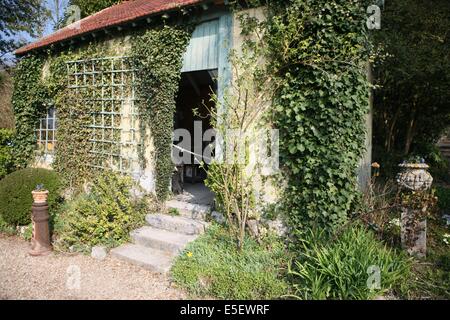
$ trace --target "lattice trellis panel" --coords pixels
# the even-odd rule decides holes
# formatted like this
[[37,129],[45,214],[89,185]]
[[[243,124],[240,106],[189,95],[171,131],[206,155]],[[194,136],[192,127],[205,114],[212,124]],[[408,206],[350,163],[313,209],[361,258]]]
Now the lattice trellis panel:
[[67,62],[68,82],[68,88],[75,91],[76,95],[90,112],[92,121],[89,126],[91,134],[87,138],[92,144],[91,151],[95,156],[95,163],[89,164],[96,168],[110,168],[124,173],[133,174],[140,172],[141,167],[139,162],[138,151],[140,138],[135,89],[135,71],[132,67],[130,57],[105,57]]

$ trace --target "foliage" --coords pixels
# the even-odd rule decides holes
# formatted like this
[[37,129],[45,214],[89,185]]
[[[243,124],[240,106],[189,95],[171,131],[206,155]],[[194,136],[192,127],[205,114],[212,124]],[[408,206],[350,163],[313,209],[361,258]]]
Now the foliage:
[[171,158],[173,123],[173,117],[176,106],[176,95],[178,91],[181,74],[182,58],[190,38],[189,29],[165,25],[161,27],[149,30],[133,39],[132,54],[134,58],[134,64],[137,70],[137,78],[140,101],[139,105],[141,132],[141,147],[140,156],[143,161],[143,153],[148,144],[147,128],[149,128],[152,135],[155,153],[156,193],[160,201],[164,201],[168,196],[170,179],[173,171],[173,166]]
[[365,223],[369,227],[379,235],[386,236],[385,232],[392,228],[391,223],[393,218],[397,217],[399,205],[397,200],[399,191],[395,182],[391,180],[383,181],[379,181],[374,177],[372,177],[371,181],[364,193],[361,200],[356,208],[357,213],[356,217]]
[[[377,240],[371,232],[358,225],[354,225],[344,230],[342,234],[334,238],[314,231],[307,232],[302,242],[303,248],[290,271],[295,284],[296,296],[301,299],[371,299],[378,295],[386,293],[391,290],[400,288],[409,276],[411,265],[409,260],[402,254],[398,254]],[[377,270],[379,270],[380,281],[378,289],[376,283]]]
[[407,293],[409,299],[450,299],[450,244],[444,241],[445,234],[450,234],[450,228],[444,221],[439,213],[439,215],[429,217],[427,221],[427,254],[426,261],[416,263],[414,267],[414,278]]
[[422,222],[434,213],[438,199],[433,192],[425,191],[404,191],[400,195],[400,205],[404,208],[408,208],[408,218],[403,220],[404,226],[405,242],[405,246],[409,248],[413,247],[417,239],[417,235],[423,227],[421,225]]
[[94,1],[90,0],[70,0],[68,5],[75,5],[79,7],[81,11],[81,17],[83,18],[91,15],[104,9],[119,3],[123,1],[124,0],[98,0]]
[[96,245],[103,245],[111,247],[115,246],[128,240],[130,231],[142,224],[145,213],[145,206],[141,205],[143,200],[132,199],[131,190],[133,187],[132,179],[112,172],[104,172],[96,177],[90,186],[90,191],[86,194],[81,194],[76,197],[64,205],[55,219],[55,226],[54,231],[57,237],[57,241],[56,246],[63,251],[73,246],[76,250],[85,251]]
[[31,222],[31,209],[33,200],[31,193],[37,185],[43,183],[49,192],[48,201],[50,210],[56,209],[60,201],[60,197],[62,183],[57,173],[50,170],[34,168],[26,168],[10,174],[0,181],[0,214],[5,222],[11,225],[25,225]]
[[7,54],[24,44],[23,35],[26,34],[32,37],[38,36],[41,28],[45,11],[42,0],[3,0],[0,4],[0,28],[1,32],[0,43],[0,65],[3,65],[7,62],[3,59],[7,58]]
[[404,156],[411,152],[422,153],[424,148],[435,144],[450,124],[450,107],[448,103],[450,96],[450,56],[449,35],[448,31],[450,27],[450,3],[445,0],[422,1],[418,0],[407,0],[403,1],[387,1],[382,14],[382,28],[374,33],[378,50],[385,56],[375,64],[374,80],[377,86],[374,103],[374,159],[382,163],[393,154]]
[[13,131],[9,129],[0,129],[0,180],[6,175],[12,171],[13,167],[12,141],[13,137]]
[[[104,88],[90,85],[81,90],[74,90],[67,87],[67,61],[75,61],[115,55],[114,50],[104,39],[87,43],[74,49],[47,55],[49,66],[49,75],[44,82],[57,110],[58,120],[57,138],[58,142],[52,167],[65,178],[67,185],[77,191],[87,181],[93,178],[97,171],[92,165],[96,163],[99,156],[92,153],[92,143],[88,137],[92,137],[92,128],[88,127],[92,125],[92,112],[98,112],[102,110],[102,102],[85,103],[84,99],[88,99],[94,96],[99,97]],[[123,46],[123,38],[119,38],[116,46]],[[104,77],[104,84],[108,84],[110,77]],[[116,140],[121,137],[113,136]]]
[[439,186],[434,187],[435,193],[436,197],[437,195],[438,201],[437,205],[441,212],[445,213],[449,213],[450,211],[450,188]]
[[24,58],[18,63],[14,73],[14,89],[12,99],[13,108],[15,117],[15,125],[16,133],[14,141],[14,145],[15,165],[20,168],[26,167],[31,160],[36,143],[35,128],[40,117],[45,114],[46,108],[49,104],[50,100],[49,93],[42,80],[42,71],[44,60],[41,56],[32,55]]
[[250,178],[245,176],[243,165],[236,164],[213,162],[208,169],[208,176],[205,183],[216,196],[216,200],[218,205],[218,209],[225,215],[229,229],[236,240],[237,248],[241,251],[244,244],[246,225],[249,214],[254,206],[254,196]]
[[0,118],[0,128],[10,128],[10,129],[14,128],[14,116],[12,108],[11,99],[12,94],[13,90],[13,83],[11,74],[11,70],[0,70],[0,114],[2,115]]
[[189,244],[183,254],[177,258],[172,269],[172,275],[176,283],[185,288],[193,295],[215,297],[221,299],[272,299],[279,298],[288,290],[286,282],[283,278],[283,266],[288,258],[283,243],[278,239],[271,236],[265,239],[261,244],[246,236],[242,252],[236,251],[234,238],[230,236],[230,232],[217,224],[210,226],[206,233],[193,242]]
[[67,52],[59,55],[51,60],[50,69],[50,76],[46,81],[56,107],[58,116],[58,121],[57,138],[58,142],[52,167],[63,176],[69,187],[77,189],[84,183],[92,177],[92,170],[93,156],[90,152],[92,146],[87,137],[91,137],[91,129],[87,126],[91,125],[92,117],[90,113],[94,108],[83,102],[82,98],[91,93],[87,90],[77,92],[65,87],[66,83],[67,71],[66,61],[74,60],[78,58],[94,55],[97,50],[101,51],[101,47],[94,50],[94,45],[90,45],[75,52]]
[[266,37],[269,50],[270,67],[268,72],[276,76],[280,84],[274,99],[273,110],[273,125],[280,130],[280,162],[288,179],[283,201],[289,222],[295,232],[308,226],[320,226],[328,230],[332,230],[346,221],[349,210],[358,197],[356,170],[364,150],[365,128],[364,121],[369,105],[369,85],[367,73],[367,64],[370,49],[368,35],[364,26],[367,18],[365,1],[348,1],[293,0],[289,1],[278,1],[278,5],[272,6]]
[[415,146],[415,152],[422,155],[425,161],[430,167],[429,172],[433,177],[435,181],[439,181],[450,182],[450,174],[449,176],[450,169],[448,160],[442,153],[439,147],[434,143],[427,143]]
[[259,184],[277,169],[271,161],[265,148],[275,141],[268,142],[268,134],[272,136],[269,113],[275,85],[272,77],[265,74],[266,62],[264,62],[264,43],[261,36],[264,32],[265,23],[246,13],[238,12],[236,14],[243,39],[239,50],[230,50],[229,61],[233,75],[233,79],[221,97],[216,94],[211,94],[211,101],[215,103],[215,108],[209,111],[211,126],[215,128],[217,149],[221,147],[222,153],[208,166],[208,176],[205,183],[215,194],[219,209],[226,217],[229,229],[236,240],[238,249],[242,250],[248,218],[258,216],[266,205],[263,199],[264,187]]
[[16,232],[16,228],[13,226],[9,224],[4,221],[1,215],[0,216],[0,233],[2,233],[8,235],[14,235]]

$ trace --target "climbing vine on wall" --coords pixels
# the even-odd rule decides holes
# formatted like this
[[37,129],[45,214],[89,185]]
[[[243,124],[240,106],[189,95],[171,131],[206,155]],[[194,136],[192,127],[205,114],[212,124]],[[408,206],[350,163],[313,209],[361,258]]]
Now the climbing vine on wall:
[[369,37],[365,26],[368,1],[316,0],[291,0],[289,1],[272,1],[265,40],[267,43],[270,62],[268,72],[276,77],[280,85],[275,95],[273,109],[273,122],[280,131],[280,161],[286,173],[287,185],[283,198],[283,206],[293,231],[301,231],[304,227],[313,226],[331,230],[345,222],[352,205],[358,196],[357,181],[357,167],[364,151],[365,127],[365,116],[369,107],[369,84],[367,74],[367,64],[369,57]]
[[90,105],[82,102],[88,90],[86,89],[75,92],[68,87],[67,79],[68,75],[67,62],[80,59],[92,58],[102,54],[104,50],[100,43],[93,43],[80,48],[76,51],[68,50],[53,56],[49,56],[50,65],[49,76],[46,80],[47,85],[52,96],[56,107],[58,120],[57,137],[57,145],[53,167],[57,171],[64,177],[68,186],[77,189],[85,182],[91,178],[95,170],[90,166],[94,161],[90,142],[91,134],[89,126],[92,122],[92,118],[91,113],[96,110],[96,104]]
[[171,150],[173,126],[173,118],[176,107],[176,95],[178,91],[181,74],[182,58],[190,38],[190,27],[177,27],[165,25],[161,27],[149,30],[134,39],[132,49],[134,60],[135,69],[137,69],[138,88],[140,101],[139,106],[141,133],[141,147],[140,156],[143,160],[144,149],[148,147],[147,128],[149,128],[153,139],[156,181],[156,193],[160,201],[165,200],[170,192],[169,187],[170,180],[173,170],[173,166],[171,158]]
[[30,55],[21,59],[17,65],[14,74],[14,90],[12,98],[12,103],[15,116],[15,124],[16,132],[14,140],[14,147],[15,165],[19,168],[26,167],[32,159],[36,144],[36,138],[35,131],[39,118],[43,116],[50,101],[50,95],[47,88],[43,83],[42,78],[42,72],[45,59],[43,56]]

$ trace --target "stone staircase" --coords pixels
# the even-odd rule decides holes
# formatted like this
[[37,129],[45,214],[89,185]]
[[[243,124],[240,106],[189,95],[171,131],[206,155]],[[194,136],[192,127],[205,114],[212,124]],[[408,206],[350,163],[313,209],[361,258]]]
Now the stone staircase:
[[179,215],[175,216],[164,214],[147,214],[146,219],[147,225],[136,230],[132,231],[130,235],[133,243],[123,245],[111,250],[112,256],[155,272],[165,273],[170,270],[173,260],[179,253],[183,251],[187,244],[195,239],[204,232],[208,224],[205,219],[211,208],[207,205],[194,204],[176,200],[171,200],[166,203],[167,208],[177,210]]

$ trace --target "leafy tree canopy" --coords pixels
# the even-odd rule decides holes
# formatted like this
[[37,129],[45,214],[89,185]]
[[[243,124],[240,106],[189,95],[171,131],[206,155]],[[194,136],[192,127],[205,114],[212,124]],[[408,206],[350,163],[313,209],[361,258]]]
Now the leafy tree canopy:
[[422,153],[426,146],[433,145],[450,125],[450,2],[446,0],[404,0],[400,1],[388,1],[382,13],[381,30],[375,32],[377,45],[384,58],[375,64],[375,82],[379,87],[375,90],[374,141],[376,148],[375,157],[382,161],[385,156],[404,157],[411,153]]
[[90,0],[71,0],[69,5],[74,5],[78,6],[81,10],[81,16],[82,18],[93,14],[113,5],[117,4],[123,1],[124,0],[98,0],[94,1]]
[[41,33],[44,19],[46,11],[44,7],[44,1],[40,0],[0,0],[0,66],[5,64],[5,60],[8,54],[19,47],[23,45],[25,41],[24,36],[35,37]]

